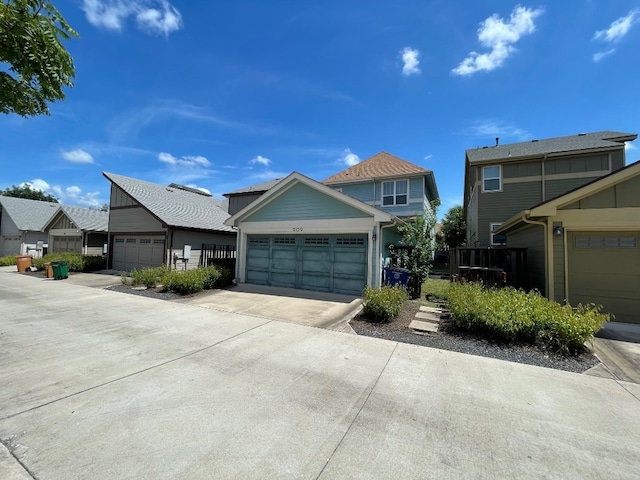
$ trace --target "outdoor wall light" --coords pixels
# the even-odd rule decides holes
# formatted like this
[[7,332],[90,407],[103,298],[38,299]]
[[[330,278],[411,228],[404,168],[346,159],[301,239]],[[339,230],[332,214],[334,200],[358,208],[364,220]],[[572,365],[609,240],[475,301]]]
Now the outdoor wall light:
[[554,236],[559,237],[563,235],[563,227],[561,226],[557,226],[553,227],[553,232]]

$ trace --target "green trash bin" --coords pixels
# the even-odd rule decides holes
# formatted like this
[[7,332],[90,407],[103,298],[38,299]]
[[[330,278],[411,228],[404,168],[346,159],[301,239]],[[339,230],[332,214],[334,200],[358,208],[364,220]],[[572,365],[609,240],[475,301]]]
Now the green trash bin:
[[64,279],[68,278],[68,266],[67,262],[63,261],[57,262],[51,262],[51,266],[53,271],[53,278],[56,280]]

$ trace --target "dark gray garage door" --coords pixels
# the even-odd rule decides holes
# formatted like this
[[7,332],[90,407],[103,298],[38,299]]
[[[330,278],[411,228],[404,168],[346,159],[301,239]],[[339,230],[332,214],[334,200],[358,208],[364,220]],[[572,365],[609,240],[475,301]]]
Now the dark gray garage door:
[[248,235],[246,271],[246,283],[252,283],[357,295],[361,295],[366,283],[367,273],[367,235],[313,235],[270,236]]
[[640,232],[571,232],[568,237],[568,284],[569,300],[572,305],[591,303],[603,305],[603,311],[612,312],[616,317],[614,321],[634,323],[640,323]]
[[153,268],[163,265],[164,259],[164,248],[165,240],[163,236],[142,236],[130,235],[126,236],[114,236],[112,269],[130,272],[133,269]]

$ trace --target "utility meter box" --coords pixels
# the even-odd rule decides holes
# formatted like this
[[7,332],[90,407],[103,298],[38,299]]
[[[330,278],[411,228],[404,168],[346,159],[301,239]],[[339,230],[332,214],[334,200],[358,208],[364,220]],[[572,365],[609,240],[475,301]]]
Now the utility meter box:
[[191,255],[191,246],[189,245],[184,245],[183,250],[183,259],[185,260],[189,260]]

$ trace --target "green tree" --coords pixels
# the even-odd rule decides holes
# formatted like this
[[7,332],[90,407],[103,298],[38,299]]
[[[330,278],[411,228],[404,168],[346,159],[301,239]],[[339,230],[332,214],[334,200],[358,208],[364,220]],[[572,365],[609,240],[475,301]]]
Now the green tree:
[[441,231],[444,238],[444,243],[450,248],[454,248],[464,246],[466,239],[466,224],[462,206],[453,206],[447,213],[442,223],[442,229]]
[[434,228],[436,223],[438,202],[434,200],[431,204],[431,211],[425,209],[421,214],[406,220],[398,229],[402,236],[402,246],[411,247],[407,249],[389,245],[389,249],[393,255],[400,257],[401,263],[412,272],[409,286],[409,293],[412,298],[420,296],[420,287],[427,278],[432,266],[436,246]]
[[55,197],[40,190],[34,189],[28,184],[24,184],[24,186],[18,186],[14,185],[10,188],[7,188],[3,190],[0,190],[0,195],[4,196],[29,199],[49,202],[58,203],[58,199]]
[[52,4],[45,0],[1,0],[0,5],[0,113],[15,113],[22,116],[49,115],[48,103],[64,99],[63,86],[73,86],[75,71],[72,57],[63,46],[62,42],[78,36]]

